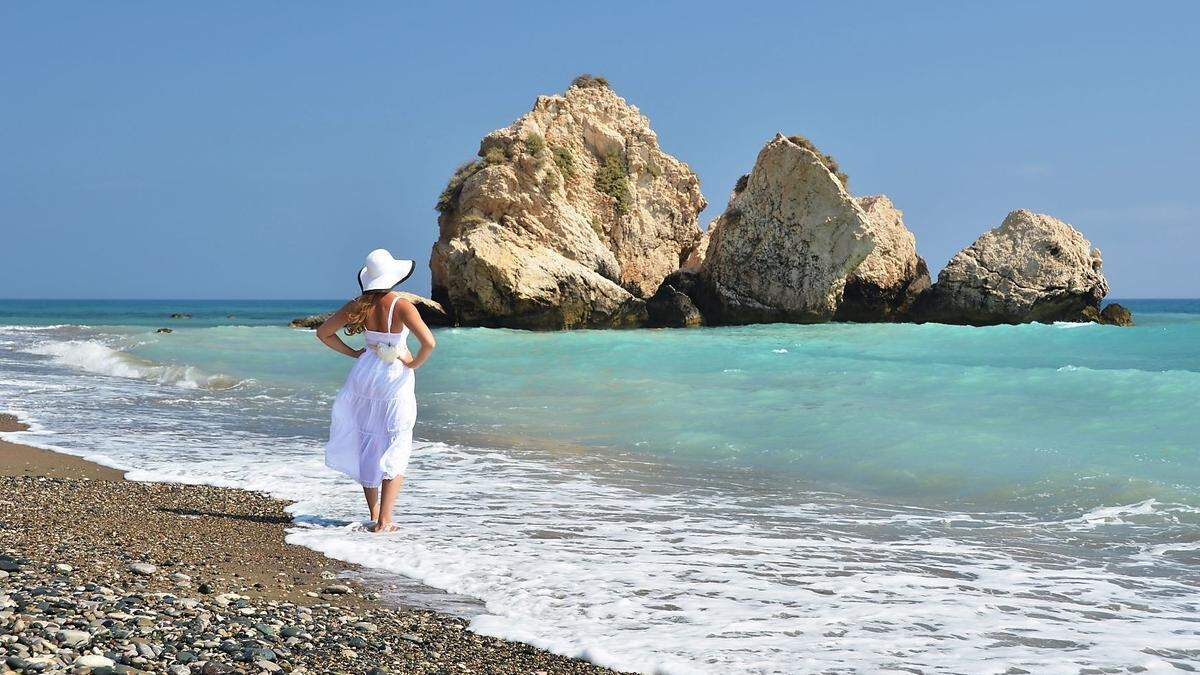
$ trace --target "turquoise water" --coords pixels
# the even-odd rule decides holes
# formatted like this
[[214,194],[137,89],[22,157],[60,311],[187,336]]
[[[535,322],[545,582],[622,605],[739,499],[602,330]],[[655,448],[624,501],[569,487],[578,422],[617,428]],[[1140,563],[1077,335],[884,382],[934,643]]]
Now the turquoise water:
[[[1200,559],[1200,300],[1131,300],[1136,328],[1065,324],[978,328],[936,325],[779,325],[710,329],[539,333],[486,329],[443,329],[434,358],[418,373],[419,435],[424,441],[403,499],[405,535],[383,545],[352,529],[358,507],[351,487],[320,467],[330,401],[350,362],[319,345],[311,332],[283,328],[292,317],[332,309],[331,302],[181,301],[132,302],[0,301],[0,405],[35,419],[43,442],[142,472],[140,477],[244,485],[299,500],[297,542],[483,601],[472,627],[623,667],[647,670],[776,672],[849,666],[902,667],[960,672],[1015,666],[1041,672],[1199,662],[1196,610]],[[194,314],[191,320],[167,319],[176,310]]]

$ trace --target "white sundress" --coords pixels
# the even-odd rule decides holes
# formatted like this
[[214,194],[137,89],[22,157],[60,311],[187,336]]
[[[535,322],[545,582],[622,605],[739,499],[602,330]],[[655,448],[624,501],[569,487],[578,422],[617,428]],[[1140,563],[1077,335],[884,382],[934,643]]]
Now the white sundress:
[[391,479],[405,475],[411,452],[413,429],[416,417],[413,371],[398,359],[388,360],[377,353],[378,346],[398,345],[403,353],[406,348],[407,326],[399,333],[391,333],[392,316],[399,296],[395,297],[389,308],[386,332],[364,330],[368,350],[358,357],[333,405],[329,439],[325,451],[326,465],[351,477],[365,487],[379,487],[384,479]]

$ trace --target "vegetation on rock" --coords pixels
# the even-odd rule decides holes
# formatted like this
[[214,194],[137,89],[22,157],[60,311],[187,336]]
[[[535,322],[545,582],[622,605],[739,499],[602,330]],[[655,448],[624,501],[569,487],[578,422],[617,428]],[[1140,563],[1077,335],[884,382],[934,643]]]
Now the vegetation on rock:
[[848,190],[848,175],[841,171],[838,163],[836,159],[830,155],[824,153],[816,147],[814,143],[806,137],[799,135],[788,136],[788,140],[816,154],[828,170],[836,176],[842,184],[844,188]]
[[564,177],[569,178],[575,174],[575,162],[573,154],[569,148],[562,146],[554,146],[552,149],[553,158],[555,163]]
[[734,188],[734,194],[740,193],[744,191],[748,185],[750,174],[747,173],[742,175],[737,181]]
[[457,168],[440,195],[435,208],[438,212],[445,213],[452,211],[457,201],[464,182],[478,171],[483,168],[484,163],[479,161],[468,161]]
[[595,189],[615,199],[614,210],[618,216],[628,214],[633,202],[633,197],[628,180],[628,166],[624,158],[618,152],[608,154],[595,175]]
[[606,88],[611,88],[608,79],[602,76],[594,76],[586,73],[578,76],[573,80],[570,86],[574,87],[587,88],[599,87]]
[[523,140],[526,151],[530,154],[536,156],[540,155],[546,148],[546,141],[542,134],[535,132],[530,132]]
[[500,164],[506,162],[508,159],[507,153],[500,146],[494,146],[487,149],[484,155],[484,162],[488,165]]

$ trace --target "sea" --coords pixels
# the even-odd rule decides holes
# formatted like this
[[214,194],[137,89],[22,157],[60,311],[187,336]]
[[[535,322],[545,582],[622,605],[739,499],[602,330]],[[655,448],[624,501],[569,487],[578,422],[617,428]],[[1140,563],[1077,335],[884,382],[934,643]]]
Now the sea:
[[336,308],[335,301],[24,301],[0,300],[0,407],[34,425],[7,439],[47,447],[127,470],[131,480],[200,483],[259,490],[294,502],[289,541],[362,566],[395,600],[463,614],[478,633],[516,640],[611,667],[649,673],[1021,673],[1179,672],[1200,669],[1200,300],[1125,300],[1138,324],[1131,328],[1065,323],[978,328],[942,325],[765,325],[702,329],[544,332],[473,328],[438,329],[436,353],[417,374],[419,441],[395,512],[400,531],[379,536],[362,531],[365,509],[358,486],[322,465],[330,405],[352,362],[319,344],[312,331],[287,328],[290,318]]

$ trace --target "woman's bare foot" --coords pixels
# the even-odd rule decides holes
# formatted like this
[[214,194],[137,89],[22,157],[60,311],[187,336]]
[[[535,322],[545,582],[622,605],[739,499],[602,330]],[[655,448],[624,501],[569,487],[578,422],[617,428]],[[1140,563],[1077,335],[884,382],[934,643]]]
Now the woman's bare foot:
[[396,531],[398,529],[395,524],[389,521],[379,521],[374,524],[371,531],[375,533],[383,533]]

